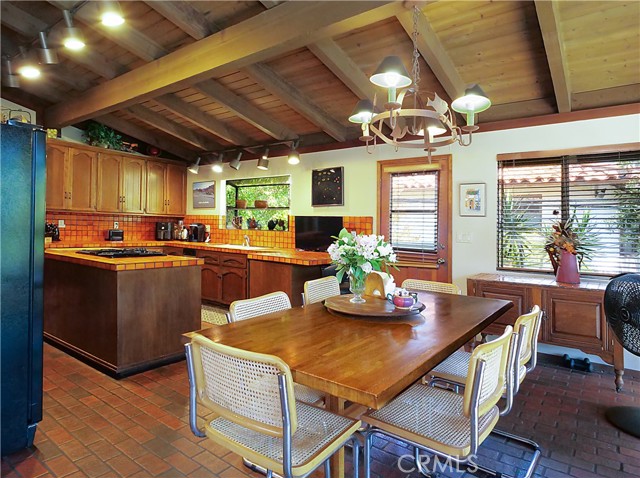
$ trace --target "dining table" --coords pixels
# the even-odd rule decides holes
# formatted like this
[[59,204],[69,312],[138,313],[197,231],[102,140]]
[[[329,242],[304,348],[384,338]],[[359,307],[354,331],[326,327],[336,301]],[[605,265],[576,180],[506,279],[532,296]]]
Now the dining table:
[[[384,299],[369,297],[366,304],[350,306],[351,314],[339,307],[326,308],[323,303],[319,303],[296,307],[246,320],[199,330],[185,335],[186,340],[195,332],[216,342],[256,352],[278,356],[289,365],[295,382],[320,390],[326,394],[325,407],[336,413],[345,413],[345,404],[353,404],[363,409],[379,409],[474,337],[511,307],[513,303],[505,300],[429,292],[417,292],[421,311],[404,315],[367,314],[366,309],[385,307]],[[340,478],[344,477],[344,452],[340,451],[331,458],[332,476]]]

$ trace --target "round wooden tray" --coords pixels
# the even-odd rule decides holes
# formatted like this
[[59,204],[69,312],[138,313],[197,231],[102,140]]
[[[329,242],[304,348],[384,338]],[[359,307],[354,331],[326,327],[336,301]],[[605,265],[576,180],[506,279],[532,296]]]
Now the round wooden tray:
[[337,312],[341,314],[372,317],[401,317],[418,314],[425,309],[425,305],[420,302],[416,303],[412,309],[401,309],[397,308],[389,301],[377,298],[365,298],[365,303],[356,304],[349,302],[353,295],[342,295],[327,298],[324,303],[325,307],[331,311]]

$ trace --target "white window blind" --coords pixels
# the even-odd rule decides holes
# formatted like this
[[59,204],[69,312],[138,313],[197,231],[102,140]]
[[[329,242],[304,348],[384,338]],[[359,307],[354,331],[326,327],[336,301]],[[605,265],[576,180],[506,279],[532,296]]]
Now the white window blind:
[[438,171],[423,171],[407,173],[391,173],[389,219],[390,229],[389,240],[399,255],[400,260],[417,260],[418,254],[431,253],[437,252],[438,236]]
[[640,272],[640,151],[559,157],[536,160],[500,161],[498,167],[498,268],[522,270],[552,270],[544,246],[552,225],[558,220],[574,217],[573,230],[584,244],[587,254],[581,269],[582,274],[605,275],[609,276],[624,272]]

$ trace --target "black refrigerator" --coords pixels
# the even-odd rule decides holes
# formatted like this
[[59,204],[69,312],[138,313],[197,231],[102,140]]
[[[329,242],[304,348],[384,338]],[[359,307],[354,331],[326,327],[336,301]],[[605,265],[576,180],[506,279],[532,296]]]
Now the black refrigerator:
[[37,126],[11,121],[7,124],[1,124],[0,191],[0,265],[1,287],[0,291],[1,375],[0,391],[1,395],[1,452],[3,456],[32,445],[37,424],[42,418],[43,350],[43,277],[46,173],[45,164],[46,132]]

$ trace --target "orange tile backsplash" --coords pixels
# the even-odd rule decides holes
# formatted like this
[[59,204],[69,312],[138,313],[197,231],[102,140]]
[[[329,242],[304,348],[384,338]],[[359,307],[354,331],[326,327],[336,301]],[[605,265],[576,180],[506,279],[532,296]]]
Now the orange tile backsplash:
[[[177,222],[182,219],[186,225],[193,223],[201,223],[211,226],[211,237],[210,242],[214,244],[242,244],[244,234],[249,236],[252,245],[257,246],[290,249],[295,248],[295,223],[294,216],[289,216],[289,226],[287,231],[240,230],[231,230],[225,229],[225,216],[211,215],[188,215],[183,218],[179,217],[168,217],[129,215],[124,214],[110,215],[97,215],[89,213],[84,214],[71,212],[47,212],[46,217],[47,222],[57,224],[60,219],[64,220],[65,228],[60,228],[60,236],[61,242],[52,244],[51,247],[68,247],[70,243],[75,244],[103,242],[107,236],[107,230],[113,229],[113,223],[118,222],[120,227],[124,232],[126,242],[137,241],[155,241],[155,225],[157,221]],[[345,216],[344,221],[344,227],[351,231],[367,234],[372,234],[373,217],[368,216]]]

